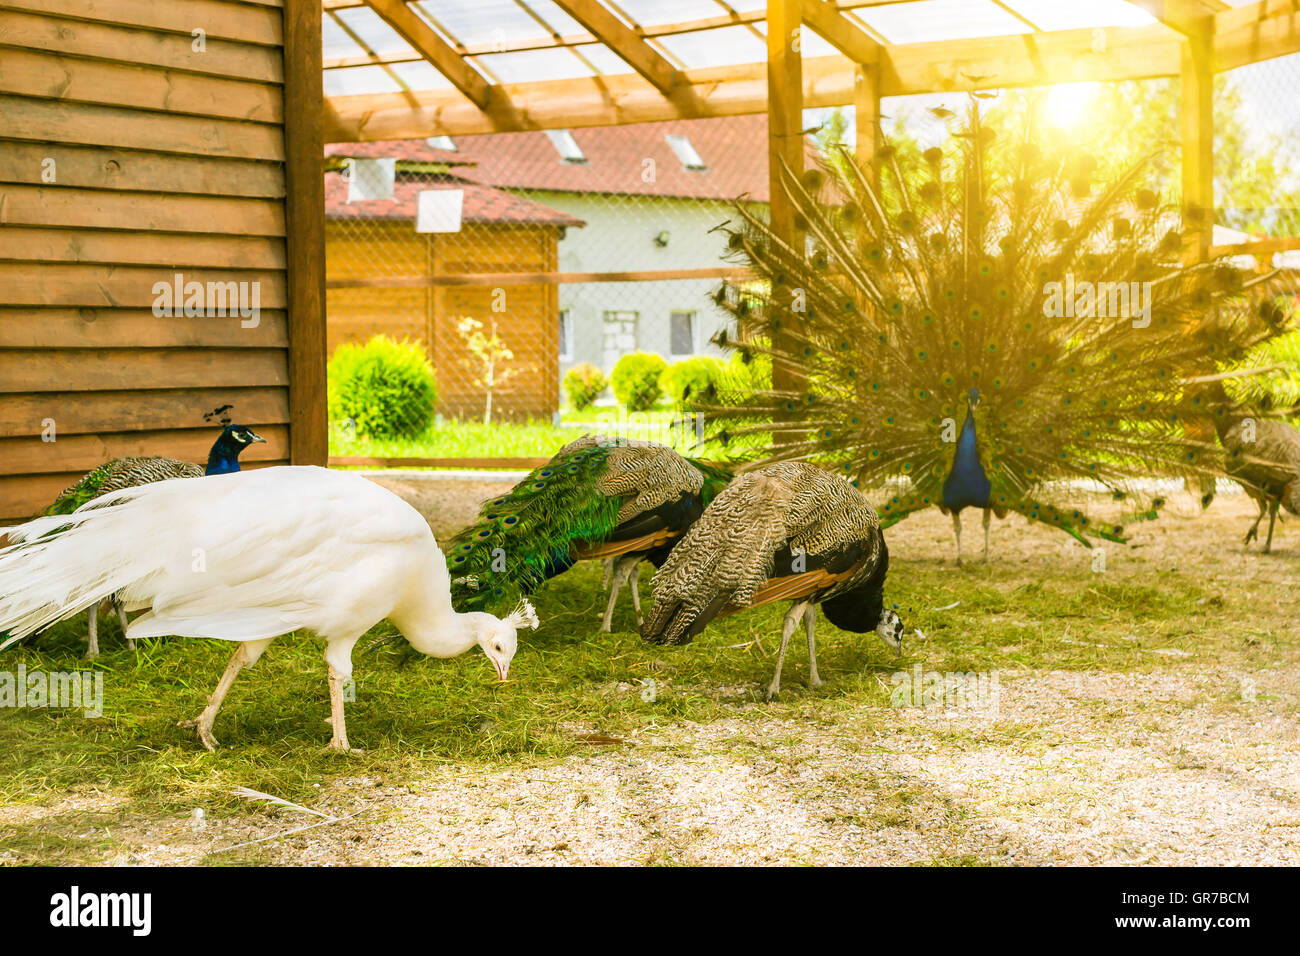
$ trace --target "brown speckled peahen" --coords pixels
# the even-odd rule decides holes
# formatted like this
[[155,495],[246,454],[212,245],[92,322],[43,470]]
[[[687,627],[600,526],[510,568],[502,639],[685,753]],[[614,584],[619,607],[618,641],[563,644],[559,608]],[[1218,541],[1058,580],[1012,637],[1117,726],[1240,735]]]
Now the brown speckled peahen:
[[810,658],[810,686],[820,686],[815,650],[815,609],[819,604],[828,619],[839,628],[856,633],[876,632],[900,654],[903,626],[898,614],[882,604],[889,555],[876,513],[864,496],[847,482],[807,463],[787,462],[767,466],[736,477],[705,510],[652,579],[654,602],[641,633],[645,641],[660,644],[685,644],[718,617],[781,600],[794,602],[785,617],[775,673],[766,693],[769,699],[778,693],[786,648],[801,619],[805,626]]

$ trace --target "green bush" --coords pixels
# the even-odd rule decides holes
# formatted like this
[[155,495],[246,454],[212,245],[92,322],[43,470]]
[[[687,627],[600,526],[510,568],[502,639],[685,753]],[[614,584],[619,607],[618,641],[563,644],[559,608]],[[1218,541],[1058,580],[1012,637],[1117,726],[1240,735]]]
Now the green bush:
[[721,374],[719,384],[721,388],[746,392],[764,391],[772,389],[772,361],[768,355],[750,353],[750,362],[745,362],[743,353],[737,350],[731,356]]
[[623,356],[616,364],[609,379],[616,399],[630,411],[646,411],[653,407],[663,395],[661,378],[667,363],[659,356],[651,353],[635,352]]
[[347,343],[338,347],[328,364],[328,409],[331,420],[338,421],[349,419],[355,421],[358,434],[375,438],[404,437],[420,434],[433,418],[437,392],[433,370],[422,347],[417,343],[406,340],[399,342],[381,334],[362,345]]
[[715,358],[706,356],[698,356],[674,363],[663,373],[660,380],[665,391],[679,410],[688,410],[710,385],[721,383],[725,368],[722,362]]
[[591,363],[582,363],[571,368],[564,376],[563,387],[573,409],[581,412],[591,407],[608,385],[608,381],[601,370]]

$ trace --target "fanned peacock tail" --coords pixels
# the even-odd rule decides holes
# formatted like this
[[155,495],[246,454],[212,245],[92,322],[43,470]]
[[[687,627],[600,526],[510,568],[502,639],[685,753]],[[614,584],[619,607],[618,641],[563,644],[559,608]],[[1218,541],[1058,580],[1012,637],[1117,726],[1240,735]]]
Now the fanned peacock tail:
[[[819,169],[783,178],[808,241],[806,253],[788,246],[746,208],[728,228],[732,260],[753,268],[760,281],[722,286],[715,300],[735,318],[734,327],[714,339],[749,361],[770,358],[775,386],[750,391],[715,388],[699,400],[713,439],[732,456],[816,461],[881,494],[882,526],[944,501],[968,415],[985,478],[974,482],[976,500],[963,501],[949,488],[947,507],[986,506],[1052,524],[1086,542],[1086,533],[1122,541],[1124,524],[1156,516],[1162,500],[1136,501],[1131,482],[1154,474],[1200,478],[1223,473],[1212,428],[1204,428],[1191,383],[1205,380],[1284,330],[1288,319],[1273,300],[1277,273],[1251,276],[1220,260],[1187,265],[1175,214],[1143,180],[1148,159],[1101,187],[1094,186],[1090,159],[1050,160],[1025,137],[1011,143],[983,121],[974,102],[966,124],[945,145],[914,155],[887,142],[880,150],[880,187],[844,153]],[[1126,501],[1130,512],[1114,523],[1095,522],[1078,509],[1046,501],[1046,481],[1095,480]]]

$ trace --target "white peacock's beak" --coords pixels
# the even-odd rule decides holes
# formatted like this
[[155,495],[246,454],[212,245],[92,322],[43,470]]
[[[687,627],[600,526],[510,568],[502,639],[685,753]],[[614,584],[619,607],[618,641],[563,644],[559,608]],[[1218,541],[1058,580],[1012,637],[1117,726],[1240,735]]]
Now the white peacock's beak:
[[494,659],[492,661],[495,668],[499,680],[503,682],[507,681],[507,677],[509,664],[502,664]]

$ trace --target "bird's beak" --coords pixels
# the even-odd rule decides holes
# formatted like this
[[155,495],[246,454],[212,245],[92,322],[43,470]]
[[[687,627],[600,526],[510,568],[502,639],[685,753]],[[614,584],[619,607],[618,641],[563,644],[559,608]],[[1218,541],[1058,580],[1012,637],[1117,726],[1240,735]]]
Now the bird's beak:
[[503,665],[494,660],[493,662],[499,681],[503,682],[507,682],[508,664]]
[[261,436],[254,432],[253,433],[250,429],[249,433],[253,442],[261,442],[265,443],[267,440]]

